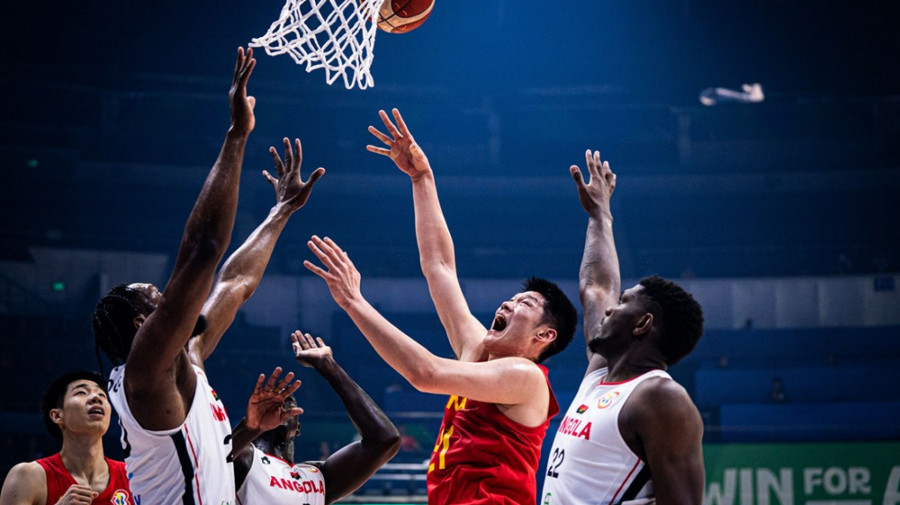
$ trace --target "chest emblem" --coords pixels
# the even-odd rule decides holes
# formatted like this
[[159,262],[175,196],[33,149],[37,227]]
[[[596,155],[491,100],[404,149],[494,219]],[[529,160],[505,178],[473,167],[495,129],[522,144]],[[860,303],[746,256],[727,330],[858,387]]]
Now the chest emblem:
[[606,394],[600,397],[598,401],[597,407],[601,409],[607,408],[613,403],[614,403],[617,398],[620,394],[617,390]]
[[576,411],[578,414],[582,414],[588,410],[589,408],[587,405],[583,404],[579,406]]

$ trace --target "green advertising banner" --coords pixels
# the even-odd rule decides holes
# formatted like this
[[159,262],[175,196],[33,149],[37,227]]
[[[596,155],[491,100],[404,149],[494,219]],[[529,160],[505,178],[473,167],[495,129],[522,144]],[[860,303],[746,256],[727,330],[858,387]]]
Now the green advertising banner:
[[900,442],[865,442],[867,443],[741,444],[705,445],[706,490],[702,505],[900,505]]

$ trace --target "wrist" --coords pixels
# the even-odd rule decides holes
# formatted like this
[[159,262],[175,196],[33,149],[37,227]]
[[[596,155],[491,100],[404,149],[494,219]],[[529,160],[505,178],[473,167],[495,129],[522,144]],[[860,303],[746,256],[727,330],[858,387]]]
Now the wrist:
[[433,181],[434,177],[433,172],[430,167],[426,167],[425,169],[417,171],[410,175],[410,179],[414,185],[418,183],[423,182]]
[[232,123],[226,133],[226,138],[233,140],[246,141],[252,129],[248,129],[245,127],[241,127]]
[[332,355],[316,361],[311,364],[315,370],[323,375],[333,371],[337,368],[337,364]]
[[602,222],[604,221],[611,222],[613,221],[613,217],[609,208],[598,207],[589,212],[590,219]]
[[258,434],[262,432],[262,431],[258,424],[254,428],[248,421],[245,416],[238,425],[238,429],[247,433],[254,434]]
[[273,220],[281,220],[286,221],[297,209],[288,204],[284,202],[277,202],[270,210],[269,214],[269,218]]

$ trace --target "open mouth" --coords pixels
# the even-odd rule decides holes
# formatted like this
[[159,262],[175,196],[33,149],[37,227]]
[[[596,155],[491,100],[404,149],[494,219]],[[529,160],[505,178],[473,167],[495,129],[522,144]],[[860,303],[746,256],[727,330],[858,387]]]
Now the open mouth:
[[105,412],[103,408],[101,407],[93,407],[88,411],[89,415],[97,415],[104,416]]
[[505,317],[501,314],[497,314],[493,322],[491,329],[498,332],[502,332],[507,326],[507,321]]

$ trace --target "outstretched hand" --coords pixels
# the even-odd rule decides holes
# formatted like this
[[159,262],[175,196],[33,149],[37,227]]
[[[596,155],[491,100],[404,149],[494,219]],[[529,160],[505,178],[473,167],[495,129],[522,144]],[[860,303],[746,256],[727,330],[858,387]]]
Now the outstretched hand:
[[291,417],[302,414],[304,409],[297,407],[289,409],[284,409],[284,401],[296,391],[301,384],[299,380],[291,383],[295,373],[290,372],[280,380],[278,379],[282,372],[282,367],[276,367],[268,379],[261,373],[248,403],[246,415],[246,427],[252,430],[267,431],[273,429]]
[[326,281],[331,295],[341,308],[346,309],[353,300],[361,298],[360,281],[360,274],[348,256],[336,243],[329,238],[322,239],[314,235],[308,243],[310,249],[324,265],[324,269],[307,260],[303,261],[305,267]]
[[570,166],[570,172],[576,184],[580,201],[583,207],[590,215],[595,217],[600,213],[610,214],[610,199],[616,184],[616,175],[611,171],[608,161],[601,162],[599,151],[587,150],[585,156],[590,182],[586,183],[578,166],[574,165]]
[[245,54],[244,47],[239,47],[232,83],[229,93],[229,101],[231,112],[231,130],[238,134],[247,135],[255,128],[255,118],[254,114],[255,98],[247,95],[247,84],[256,62],[252,56],[254,51],[248,48]]
[[296,150],[296,155],[287,136],[283,140],[284,146],[284,162],[280,157],[275,147],[270,147],[269,151],[273,159],[277,177],[273,177],[268,171],[264,170],[262,174],[273,187],[276,195],[276,205],[286,205],[288,210],[292,213],[304,206],[308,199],[314,185],[325,172],[325,168],[319,167],[314,171],[305,183],[301,178],[302,151],[300,139],[295,139],[294,143]]
[[395,108],[392,113],[396,122],[396,127],[384,110],[379,110],[379,114],[390,136],[383,133],[373,126],[368,126],[368,131],[389,147],[383,148],[370,145],[366,146],[367,150],[374,153],[390,157],[395,163],[399,169],[415,180],[431,170],[428,160],[420,146],[414,140],[399,111]]
[[293,352],[298,363],[304,366],[316,368],[320,363],[333,359],[332,349],[324,343],[321,338],[314,338],[308,333],[304,333],[296,331],[291,334]]

